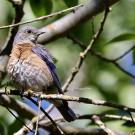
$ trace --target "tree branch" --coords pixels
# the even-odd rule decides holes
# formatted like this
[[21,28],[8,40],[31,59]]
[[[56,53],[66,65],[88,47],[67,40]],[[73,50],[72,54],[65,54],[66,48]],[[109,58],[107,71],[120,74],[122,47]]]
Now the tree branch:
[[[64,131],[66,135],[107,135],[107,134],[104,130],[97,128],[92,128],[94,129],[90,128],[79,128],[71,126],[67,126],[63,125],[62,127],[61,125],[62,130]],[[40,125],[41,128],[46,129],[47,127],[46,125]],[[51,125],[49,125],[48,128],[48,130],[51,130],[52,126],[51,128]],[[57,135],[57,133],[52,133],[55,135]]]
[[[32,97],[41,98],[39,99],[45,100],[43,99],[48,100],[61,100],[72,101],[81,103],[90,104],[101,106],[105,106],[114,108],[122,110],[127,112],[127,111],[131,112],[135,112],[135,109],[127,106],[122,105],[109,102],[102,100],[95,100],[87,98],[81,97],[71,96],[60,94],[48,94],[50,95],[36,93],[32,92],[28,93],[30,92],[24,92],[20,94],[22,95],[20,96],[23,96],[27,98]],[[5,91],[6,92],[2,91],[0,91],[0,95],[4,94],[6,94],[11,95],[21,95],[19,94],[18,94],[18,90],[7,90],[9,91]]]
[[[68,125],[61,125],[62,130],[64,131],[66,135],[108,135],[103,129],[99,128],[80,128]],[[44,123],[43,123],[39,125],[41,128],[45,129],[49,128],[47,129],[51,131],[52,126],[50,125],[48,125]],[[127,135],[123,133],[124,134],[120,133],[117,133],[117,135]],[[57,135],[57,133],[52,133],[55,135]]]
[[[121,59],[129,53],[135,48],[135,46],[132,46],[132,47],[121,55],[115,59],[111,59],[107,58],[101,54],[92,50],[92,48],[89,52],[89,53],[102,60],[106,62],[108,62],[114,65],[120,70],[124,73],[133,78],[135,78],[135,75],[134,75],[131,73],[127,71],[119,65],[117,61]],[[81,49],[85,50],[86,49],[86,45],[78,39],[74,37],[70,34],[68,34],[67,38],[73,41],[73,43],[74,43],[80,46]]]
[[[109,121],[114,120],[123,120],[127,122],[128,121],[129,121],[134,124],[131,118],[124,115],[120,115],[110,114],[85,114],[83,115],[79,115],[77,119],[84,119],[82,120],[87,119],[91,119],[93,115],[95,115],[99,117],[100,117],[101,120]],[[134,117],[134,119],[135,119],[135,118]]]
[[[132,119],[130,117],[118,115],[110,114],[86,114],[82,115],[77,115],[77,120],[81,120],[82,118],[82,120],[87,119],[92,120],[92,117],[96,115],[97,116],[102,120],[109,121],[114,120],[118,120],[131,121],[129,122],[133,123]],[[40,115],[39,127],[44,127],[42,128],[50,130],[48,129],[50,129],[52,132],[52,129],[51,128],[47,129],[49,128],[47,127],[49,126],[53,123],[49,122],[51,121],[47,119],[43,119],[43,115]],[[27,132],[28,134],[29,129],[25,127],[24,125],[15,135],[20,135]],[[34,126],[36,122],[36,121],[35,117],[34,119],[31,120],[33,121],[29,121],[31,122],[27,124],[27,127],[29,127],[31,130],[34,129]],[[59,117],[55,118],[53,116],[53,120],[58,123],[59,122],[65,122],[64,118],[63,117]],[[83,129],[84,134],[86,129],[87,131],[87,128],[83,128]],[[76,130],[75,126],[74,129],[75,130]],[[90,131],[89,129],[89,133],[91,133]],[[77,133],[75,132],[75,134],[79,134]],[[68,133],[66,132],[65,132],[66,134]],[[65,131],[64,128],[63,130]]]
[[135,75],[129,72],[120,66],[117,61],[109,59],[105,57],[99,53],[92,51],[91,50],[91,54],[102,60],[106,62],[112,63],[114,65],[121,71],[127,75],[133,78],[135,78]]
[[[8,59],[8,55],[9,55],[11,51],[14,38],[14,37],[16,34],[18,30],[18,28],[19,26],[11,28],[10,27],[9,31],[5,44],[3,47],[3,49],[1,53],[0,54],[0,74],[1,78],[0,79],[2,78],[2,72],[6,71],[5,70],[6,64],[7,66]],[[12,4],[15,10],[15,17],[13,21],[13,25],[15,23],[21,22],[20,21],[22,18],[24,14],[23,9],[24,4],[25,0],[16,0],[18,1],[13,0],[9,0]]]
[[62,36],[68,31],[79,24],[80,23],[88,19],[90,19],[94,16],[98,14],[106,9],[106,4],[107,2],[109,7],[120,0],[88,0],[87,2],[83,4],[84,5],[73,12],[58,20],[53,23],[46,26],[40,29],[41,31],[45,31],[46,33],[41,35],[38,39],[38,42],[43,44],[44,43],[49,42],[49,41],[58,37]]
[[34,110],[24,103],[20,101],[14,99],[6,95],[0,95],[0,105],[4,106],[2,107],[7,107],[12,109],[16,111],[18,114],[19,115],[25,118],[30,119],[32,119],[35,115],[36,117],[36,112]]
[[[33,97],[49,100],[62,100],[73,101],[81,103],[90,104],[102,106],[112,107],[118,109],[123,110],[127,112],[127,111],[131,112],[135,112],[135,109],[133,108],[122,105],[109,102],[101,100],[94,100],[87,98],[72,96],[65,95],[61,94],[49,94],[49,95],[34,93],[35,92],[28,93],[30,92],[25,92],[20,94],[25,97],[26,97],[30,98],[28,97]],[[3,103],[3,98],[1,97],[6,96],[2,94],[11,95],[21,95],[19,94],[18,94],[18,90],[10,90],[6,91],[8,90],[4,91],[5,90],[1,91],[3,90],[0,91],[0,95],[1,99],[0,97],[1,102],[0,103]],[[14,106],[18,108],[18,104],[14,102],[14,100],[9,101],[9,98],[4,105],[12,109],[13,106],[14,108]],[[10,102],[14,104],[10,106],[9,106],[10,104],[8,104],[8,102],[11,103]]]
[[[13,24],[16,23],[20,22],[24,14],[23,9],[24,4],[25,0],[18,0],[17,2],[14,0],[9,0],[12,4],[15,10],[15,17],[13,21]],[[9,55],[11,51],[12,46],[14,38],[14,37],[16,34],[18,30],[18,28],[19,26],[11,28],[10,29],[8,35],[8,37],[4,46],[5,48],[1,53],[1,55]]]
[[105,124],[99,119],[101,118],[96,115],[93,115],[92,118],[93,122],[96,124],[103,130],[108,134],[106,135],[117,135],[115,133],[105,126]]
[[[38,43],[43,43],[41,44],[48,42],[53,39],[57,38],[61,36],[68,31],[74,27],[81,22],[90,18],[91,18],[97,14],[101,12],[106,9],[106,4],[104,3],[108,2],[108,6],[110,6],[119,1],[120,0],[88,0],[83,6],[77,9],[73,12],[65,16],[51,24],[48,25],[40,29],[42,31],[43,31],[47,32],[38,38]],[[0,71],[3,72],[5,71],[6,63],[7,65],[8,58],[7,58],[11,51],[12,47],[13,40],[16,33],[18,29],[18,25],[15,27],[11,27],[10,29],[8,38],[0,55],[0,64],[1,66]],[[11,1],[14,3],[15,7],[16,14],[15,21],[14,20],[13,24],[20,22],[21,19],[23,15],[23,5],[25,0],[19,0],[22,1],[22,4],[18,5],[15,4],[18,4],[13,2],[16,1],[14,0],[8,0]],[[43,17],[42,19],[44,19]],[[0,76],[2,76],[1,74]]]
[[61,15],[62,14],[70,11],[71,12],[84,5],[82,4],[75,6],[62,10],[48,15],[39,17],[35,19],[23,22],[11,24],[12,25],[1,26],[0,29],[5,29],[14,27],[26,24],[31,23],[38,21],[40,21],[54,16]]
[[75,66],[72,70],[72,71],[71,75],[67,78],[67,80],[64,85],[62,89],[64,90],[62,91],[66,91],[69,86],[79,71],[84,61],[84,60],[86,57],[88,53],[91,49],[94,44],[100,35],[103,30],[104,25],[109,11],[108,3],[106,3],[106,8],[104,16],[102,21],[101,22],[99,29],[96,33],[96,35],[95,33],[89,44],[84,51],[80,53],[80,56]]
[[[54,127],[53,130],[59,134],[61,135],[65,135],[61,128],[58,126],[48,113],[41,107],[40,108],[40,109],[51,122],[53,127]],[[28,96],[26,97],[36,105],[38,105],[38,103],[30,97]],[[38,115],[36,118],[36,122],[38,120]],[[34,127],[36,127],[36,123],[35,123]],[[39,98],[38,98],[38,99],[42,100]]]
[[[52,100],[60,100],[73,101],[81,103],[90,104],[102,106],[112,107],[115,108],[126,111],[135,112],[135,109],[133,108],[128,107],[126,106],[113,103],[102,100],[94,100],[87,98],[72,96],[65,95],[59,94],[51,94],[47,95],[41,94],[42,95],[35,93],[31,93],[32,95],[30,96],[38,97],[38,98],[40,97],[41,99]],[[30,94],[26,92],[25,93],[24,91],[23,96],[27,96]]]

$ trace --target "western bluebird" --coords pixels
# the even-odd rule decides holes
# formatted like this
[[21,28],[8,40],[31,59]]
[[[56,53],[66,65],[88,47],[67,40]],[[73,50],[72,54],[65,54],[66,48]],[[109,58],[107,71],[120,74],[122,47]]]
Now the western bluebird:
[[[62,94],[62,91],[60,82],[56,73],[56,68],[53,61],[53,58],[49,52],[43,46],[36,43],[36,41],[39,35],[43,33],[43,32],[29,26],[28,26],[19,30],[15,37],[13,44],[12,52],[11,52],[9,61],[7,67],[8,74],[15,83],[17,88],[18,88],[24,91],[30,89],[35,92],[42,92],[46,94],[58,94],[56,93]],[[73,121],[76,117],[75,113],[68,107],[68,103],[66,101],[60,100],[62,101],[52,101],[53,103],[67,121]],[[57,87],[54,90],[53,86]]]

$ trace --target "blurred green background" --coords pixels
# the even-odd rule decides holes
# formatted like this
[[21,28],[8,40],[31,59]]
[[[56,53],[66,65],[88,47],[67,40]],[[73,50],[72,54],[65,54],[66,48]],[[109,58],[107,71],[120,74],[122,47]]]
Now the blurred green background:
[[[123,104],[131,107],[135,107],[135,85],[135,80],[125,74],[112,64],[101,60],[89,54],[88,55],[81,69],[69,88],[68,89],[70,90],[68,94],[86,97],[94,99],[101,99],[116,103]],[[102,34],[94,46],[93,50],[100,53],[107,58],[114,59],[121,55],[127,50],[135,44],[135,38],[132,39],[127,37],[126,42],[122,37],[120,42],[115,42],[107,44],[106,43],[115,37],[119,35],[132,33],[135,35],[135,0],[122,0],[114,5],[108,17]],[[59,77],[62,83],[63,84],[70,73],[72,68],[75,64],[79,56],[80,51],[82,51],[77,44],[74,44],[69,38],[63,37],[49,43],[45,45],[50,51],[54,57],[59,61],[56,63]],[[49,14],[78,4],[88,0],[26,0],[25,4],[24,9],[25,14],[22,21],[26,21],[40,16]],[[98,30],[103,13],[102,13],[90,20],[83,22],[70,31],[69,33],[83,42],[88,45],[92,36],[93,24],[94,26],[94,31]],[[22,125],[4,108],[0,106],[0,134],[3,135],[12,134],[19,129]],[[108,112],[122,115],[126,113],[118,110],[106,107],[96,106],[91,105],[77,104],[76,106],[72,105],[75,111],[80,114],[89,113],[99,113]],[[14,17],[14,9],[11,3],[6,0],[0,0],[0,26],[11,24]],[[134,57],[135,56],[130,53],[120,60],[119,63],[124,69],[133,74],[135,74]],[[128,132],[132,131],[133,127],[123,125],[124,121],[116,121],[106,122],[107,126],[115,131]],[[38,22],[29,24],[35,27],[40,28],[56,20],[63,15],[54,17]],[[6,39],[8,33],[8,29],[0,30],[0,50],[2,47]],[[75,122],[71,124],[81,127],[94,126],[89,124],[89,121],[83,120]]]

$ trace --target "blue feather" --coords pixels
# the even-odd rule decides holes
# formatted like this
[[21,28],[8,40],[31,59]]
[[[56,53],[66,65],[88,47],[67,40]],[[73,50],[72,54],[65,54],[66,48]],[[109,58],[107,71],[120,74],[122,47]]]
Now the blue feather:
[[61,86],[60,82],[56,73],[56,68],[53,62],[53,58],[52,57],[46,49],[42,46],[38,44],[36,46],[32,48],[32,51],[40,57],[47,65],[50,71],[53,78],[54,83],[56,86],[56,87],[61,95],[62,93],[63,95],[62,89],[61,91]]
[[[47,65],[50,71],[55,85],[57,89],[60,94],[63,94],[61,87],[61,86],[60,82],[56,73],[56,68],[53,62],[53,58],[52,57],[47,50],[40,45],[36,45],[36,46],[32,48],[32,51],[40,57]],[[72,121],[76,119],[76,115],[75,114],[68,106],[68,102],[67,101],[63,101],[63,99],[60,106],[57,106],[57,108],[61,113],[66,120],[68,121]]]

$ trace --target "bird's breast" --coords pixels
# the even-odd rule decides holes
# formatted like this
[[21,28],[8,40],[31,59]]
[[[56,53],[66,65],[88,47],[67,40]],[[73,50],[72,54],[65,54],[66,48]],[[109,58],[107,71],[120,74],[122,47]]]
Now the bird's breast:
[[45,89],[53,84],[53,79],[49,70],[45,62],[41,59],[35,54],[30,50],[32,49],[28,49],[24,51],[22,49],[20,50],[13,50],[10,56],[10,57],[7,68],[9,74],[12,79],[13,80],[21,86],[24,90],[28,89],[32,89],[34,91],[41,91]]

